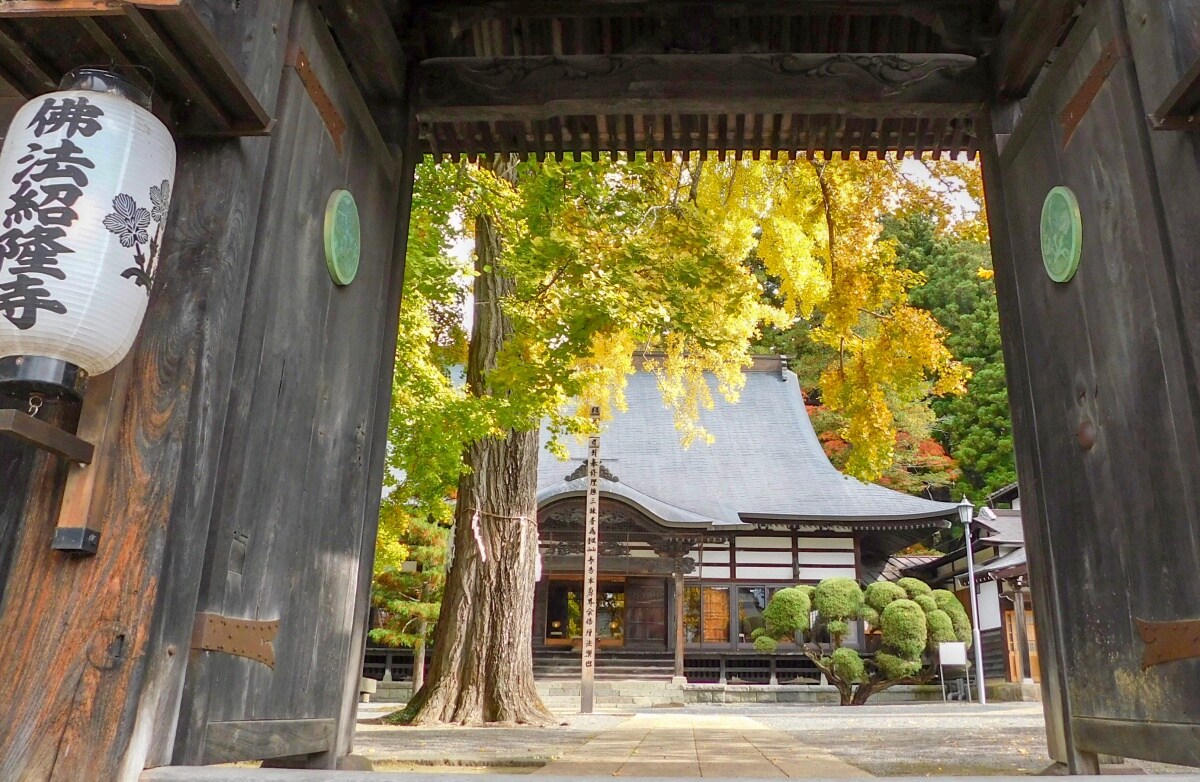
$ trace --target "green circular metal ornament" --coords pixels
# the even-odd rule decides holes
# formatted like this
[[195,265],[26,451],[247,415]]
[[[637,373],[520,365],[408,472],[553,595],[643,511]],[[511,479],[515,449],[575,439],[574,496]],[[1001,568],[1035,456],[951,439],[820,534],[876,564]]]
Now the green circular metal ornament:
[[1056,282],[1064,283],[1072,279],[1078,268],[1081,256],[1083,235],[1081,214],[1076,196],[1068,187],[1058,186],[1051,189],[1044,200],[1040,224],[1040,238],[1043,261],[1048,276]]
[[359,267],[361,251],[361,233],[359,215],[356,203],[352,194],[346,190],[336,190],[331,195],[327,203],[324,225],[324,244],[327,267],[330,275],[335,283],[342,286],[348,285],[354,280]]

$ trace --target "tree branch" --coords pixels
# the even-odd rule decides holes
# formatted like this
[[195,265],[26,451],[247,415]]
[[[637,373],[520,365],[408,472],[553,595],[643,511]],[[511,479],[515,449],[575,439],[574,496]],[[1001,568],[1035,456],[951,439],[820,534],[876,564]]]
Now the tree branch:
[[817,174],[818,180],[822,195],[822,204],[827,226],[831,285],[837,285],[837,270],[835,252],[835,240],[836,236],[834,215],[832,209],[833,199],[831,187],[825,176],[825,172],[828,165],[828,161],[819,161],[815,160],[810,161]]
[[891,321],[895,320],[893,316],[873,311],[859,306],[858,311],[864,314],[872,316],[884,320]]
[[700,179],[705,161],[701,156],[698,160],[695,171],[692,175],[692,179],[690,187],[689,200],[693,203],[697,203],[698,194],[698,190]]

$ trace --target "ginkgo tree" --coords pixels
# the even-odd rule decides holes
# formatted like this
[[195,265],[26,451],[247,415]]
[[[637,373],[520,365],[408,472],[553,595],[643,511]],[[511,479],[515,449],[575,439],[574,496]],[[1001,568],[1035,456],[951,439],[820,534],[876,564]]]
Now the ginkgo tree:
[[[437,208],[416,213],[408,263],[446,271],[449,246],[462,234],[474,238],[472,324],[466,359],[465,387],[455,388],[447,375],[426,387],[439,401],[397,394],[434,416],[429,422],[399,412],[393,454],[396,463],[421,471],[403,452],[436,443],[435,461],[461,444],[462,461],[445,470],[457,480],[450,561],[426,685],[413,696],[402,718],[418,722],[545,722],[551,719],[533,687],[530,620],[538,555],[535,498],[540,426],[544,420],[559,435],[587,431],[590,419],[577,415],[580,403],[621,407],[621,390],[637,350],[652,349],[663,356],[650,363],[687,439],[701,437],[696,410],[711,403],[708,375],[717,377],[720,392],[735,399],[758,324],[784,316],[761,301],[759,284],[737,254],[724,251],[719,237],[672,167],[639,160],[561,162],[535,165],[498,157],[484,165],[424,165],[418,175],[415,205],[427,196],[435,203],[452,187],[461,219],[457,223]],[[431,310],[425,289],[404,305]],[[461,426],[440,413],[459,410]],[[416,281],[428,280],[426,271],[412,269]],[[428,485],[448,496],[446,485]]]
[[[804,161],[584,160],[535,164],[499,157],[477,164],[425,162],[417,174],[409,252],[393,430],[390,443],[393,474],[408,496],[403,507],[453,518],[445,589],[434,639],[429,677],[397,719],[415,722],[545,722],[552,719],[533,688],[530,619],[538,559],[535,495],[540,426],[559,437],[591,431],[592,423],[580,412],[596,403],[607,411],[623,408],[622,388],[641,351],[674,414],[685,444],[709,439],[696,421],[715,391],[735,401],[753,340],[764,323],[779,326],[822,312],[815,335],[836,359],[821,377],[827,402],[844,416],[860,474],[876,473],[889,462],[895,427],[886,401],[890,396],[953,392],[960,388],[965,371],[947,353],[936,321],[906,305],[905,293],[920,277],[896,266],[894,248],[879,239],[879,220],[908,187],[888,164]],[[454,384],[446,365],[454,361],[444,315],[461,292],[445,280],[463,273],[449,249],[464,237],[473,240],[470,338],[466,340],[465,384]],[[780,301],[768,302],[749,258],[754,254],[780,283]]]
[[753,253],[767,273],[778,280],[777,299],[790,316],[815,320],[809,338],[831,357],[820,377],[822,403],[845,421],[841,436],[850,446],[845,470],[864,479],[876,479],[894,463],[898,409],[937,395],[962,393],[969,372],[945,347],[946,332],[928,311],[910,305],[907,292],[924,281],[922,276],[897,264],[895,241],[881,239],[881,218],[918,200],[926,204],[941,201],[938,188],[916,186],[891,160],[860,161],[733,161],[697,163],[691,169],[699,209],[716,221],[729,253]]

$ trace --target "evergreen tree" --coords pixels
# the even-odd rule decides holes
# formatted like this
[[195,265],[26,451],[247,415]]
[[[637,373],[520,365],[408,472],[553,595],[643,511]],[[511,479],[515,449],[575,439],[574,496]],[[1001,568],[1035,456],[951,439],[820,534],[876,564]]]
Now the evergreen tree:
[[[423,684],[426,646],[438,618],[445,579],[448,531],[446,527],[427,519],[409,517],[400,525],[401,532],[396,542],[406,558],[398,565],[390,563],[376,570],[371,604],[380,611],[381,625],[369,631],[371,640],[387,646],[410,648],[414,650],[413,688],[418,690]],[[383,514],[395,514],[398,510],[393,505],[384,509]]]
[[885,220],[884,237],[896,241],[898,264],[922,276],[923,282],[909,291],[910,303],[930,312],[947,331],[946,345],[957,358],[973,371],[965,395],[937,399],[931,404],[936,415],[935,436],[958,462],[962,474],[954,493],[979,497],[1016,480],[1009,406],[1000,336],[998,311],[988,246],[978,241],[957,238],[938,231],[935,219],[928,214],[916,212]]

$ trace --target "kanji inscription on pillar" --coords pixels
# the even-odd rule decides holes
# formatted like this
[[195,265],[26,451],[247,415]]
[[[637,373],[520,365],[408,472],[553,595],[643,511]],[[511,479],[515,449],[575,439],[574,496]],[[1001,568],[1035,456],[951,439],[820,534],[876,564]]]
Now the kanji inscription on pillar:
[[[586,511],[585,520],[585,543],[583,591],[581,695],[581,713],[592,713],[594,704],[593,691],[596,651],[597,575],[598,567],[599,480],[600,476],[599,445],[599,435],[592,435],[588,442]],[[600,417],[600,406],[591,406],[591,417],[597,427]]]

